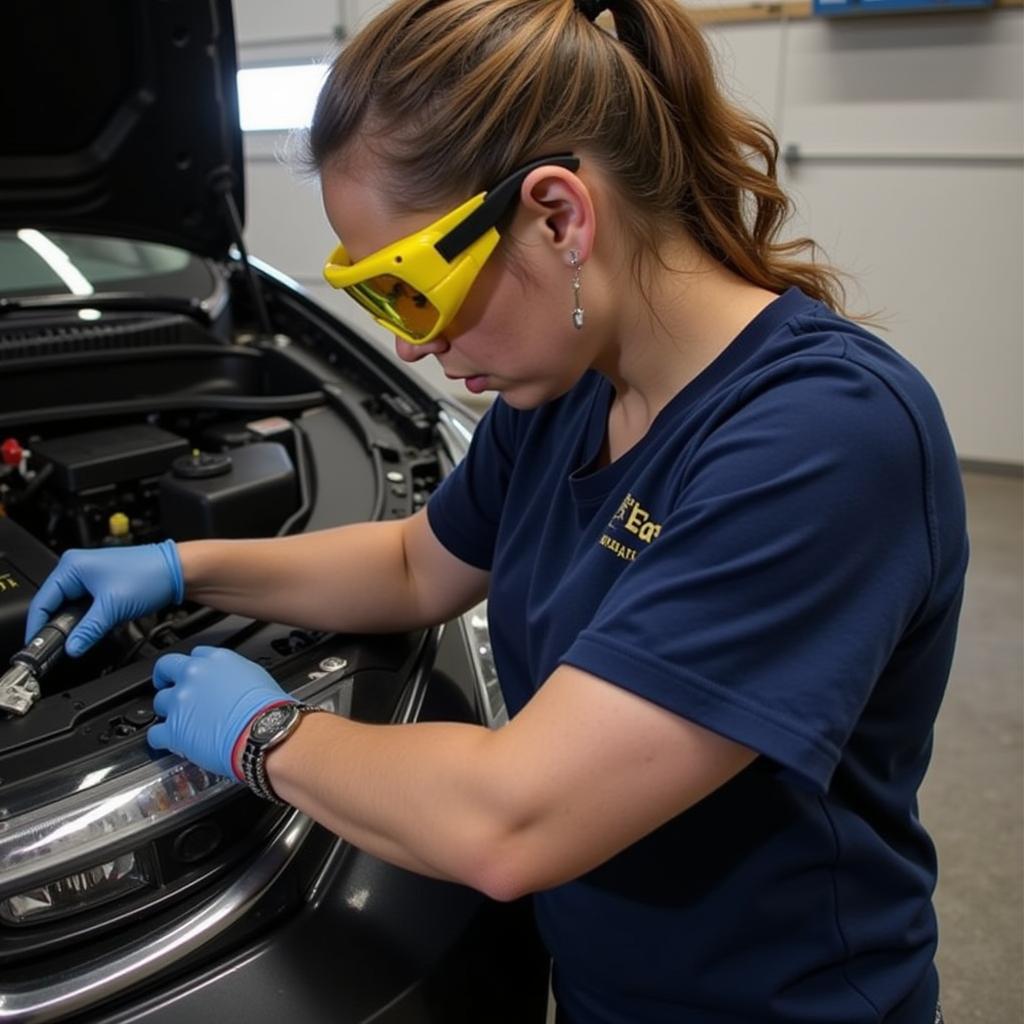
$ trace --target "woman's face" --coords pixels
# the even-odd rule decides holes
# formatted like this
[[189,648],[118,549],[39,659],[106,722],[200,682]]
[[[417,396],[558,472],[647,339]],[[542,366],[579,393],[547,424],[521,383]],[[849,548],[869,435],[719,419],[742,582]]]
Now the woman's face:
[[[499,246],[476,278],[466,299],[442,335],[427,344],[414,346],[396,337],[396,354],[409,363],[433,355],[449,378],[463,379],[470,393],[499,392],[514,408],[533,408],[568,391],[592,362],[595,353],[588,350],[588,331],[575,331],[571,319],[573,307],[572,271],[558,251],[543,242],[542,234],[527,217],[515,219],[510,233],[517,238],[515,267],[510,266],[504,246]],[[372,175],[353,175],[337,170],[325,172],[321,183],[326,216],[354,262],[439,218],[453,207],[396,216],[372,183]]]

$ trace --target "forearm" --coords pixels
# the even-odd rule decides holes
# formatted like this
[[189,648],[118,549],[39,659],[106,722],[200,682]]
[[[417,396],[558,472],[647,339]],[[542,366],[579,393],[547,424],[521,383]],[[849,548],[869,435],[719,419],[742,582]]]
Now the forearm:
[[510,899],[576,879],[708,795],[752,762],[756,753],[625,690],[564,664],[539,688],[537,694],[509,724],[496,731],[462,724],[426,723],[398,726],[367,726],[326,714],[307,714],[293,734],[267,757],[268,776],[278,794],[360,848],[413,870],[470,885],[498,899]]
[[502,807],[503,786],[496,772],[497,734],[478,726],[449,723],[423,723],[393,726],[367,726],[329,714],[307,714],[291,738],[267,756],[267,774],[277,794],[362,850],[419,873],[484,889],[489,875],[486,859],[500,844],[507,808]]
[[178,545],[188,598],[223,611],[310,628],[351,632],[392,632],[428,625],[413,602],[399,522],[359,524],[290,537],[259,540],[215,540],[186,542]]

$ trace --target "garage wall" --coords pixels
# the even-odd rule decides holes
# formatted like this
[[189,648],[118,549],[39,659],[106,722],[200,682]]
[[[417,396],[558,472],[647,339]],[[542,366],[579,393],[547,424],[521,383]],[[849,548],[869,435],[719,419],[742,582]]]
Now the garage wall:
[[[874,18],[844,22],[803,20],[713,25],[708,28],[726,82],[739,101],[763,115],[795,158],[785,163],[784,178],[798,205],[792,231],[812,235],[836,264],[851,273],[850,308],[881,314],[883,335],[923,370],[940,394],[962,458],[1020,465],[1024,462],[1024,66],[1024,10],[1008,9],[990,12]],[[321,281],[320,266],[333,241],[315,183],[298,177],[285,160],[287,138],[280,133],[250,133],[246,138],[249,247],[305,285],[335,311],[363,329],[365,318]],[[323,59],[336,49],[338,36],[358,25],[380,5],[353,0],[294,0],[286,7],[266,0],[244,0],[236,5],[240,66]],[[437,384],[450,387],[429,358],[417,365]],[[380,331],[380,343],[390,350],[390,338]]]
[[857,278],[850,294],[851,308],[881,313],[885,338],[923,370],[941,396],[961,457],[1019,464],[1024,460],[1024,358],[1024,13],[1020,9],[964,14],[881,17],[839,21],[801,20],[708,27],[725,76],[738,100],[764,114],[784,147],[794,147],[801,158],[785,164],[784,178],[799,210],[792,229],[814,236],[834,262]]

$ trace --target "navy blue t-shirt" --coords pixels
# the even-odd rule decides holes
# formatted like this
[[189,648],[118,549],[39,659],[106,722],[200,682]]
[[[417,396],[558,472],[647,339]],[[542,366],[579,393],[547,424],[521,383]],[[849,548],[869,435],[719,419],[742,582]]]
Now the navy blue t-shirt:
[[514,715],[561,663],[576,666],[759,752],[752,765],[703,801],[582,878],[534,896],[538,922],[554,958],[556,996],[574,1024],[932,1024],[937,995],[934,849],[917,816],[916,793],[931,754],[933,722],[948,678],[967,556],[964,504],[957,462],[937,399],[920,374],[883,342],[793,287],[758,315],[711,365],[672,399],[637,445],[608,466],[598,463],[613,393],[607,379],[590,372],[565,396],[533,411],[516,411],[498,399],[480,424],[470,451],[429,502],[429,522],[440,541],[460,560],[492,571],[489,613],[493,652],[510,715]]

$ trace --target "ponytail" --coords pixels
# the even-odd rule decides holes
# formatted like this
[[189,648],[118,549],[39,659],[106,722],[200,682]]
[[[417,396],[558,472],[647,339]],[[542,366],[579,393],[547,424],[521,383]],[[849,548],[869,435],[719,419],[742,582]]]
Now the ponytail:
[[792,204],[777,180],[779,146],[769,126],[728,102],[717,81],[710,50],[698,25],[673,0],[619,0],[611,6],[618,40],[650,75],[668,107],[687,169],[677,208],[683,225],[702,248],[738,275],[763,288],[778,292],[796,284],[807,294],[842,312],[846,293],[837,270],[814,259],[818,246],[808,237],[779,242],[778,234],[792,213]]

